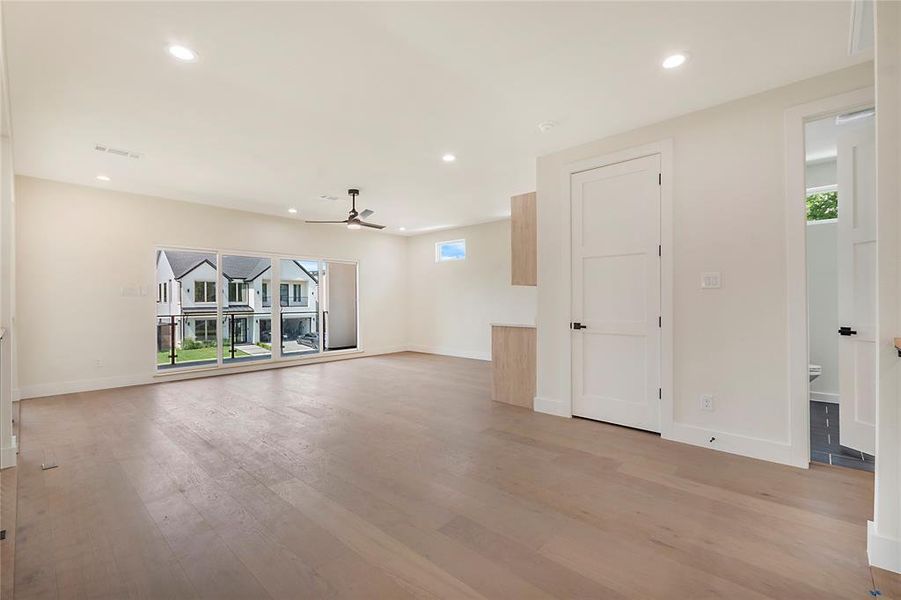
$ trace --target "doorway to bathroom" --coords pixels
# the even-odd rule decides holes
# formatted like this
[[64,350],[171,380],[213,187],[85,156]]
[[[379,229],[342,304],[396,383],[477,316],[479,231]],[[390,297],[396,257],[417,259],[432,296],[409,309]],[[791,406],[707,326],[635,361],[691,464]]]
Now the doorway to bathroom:
[[813,462],[874,471],[877,367],[877,313],[875,143],[875,109],[865,108],[813,120],[805,124],[805,176],[807,221],[806,250],[810,431],[810,458]]

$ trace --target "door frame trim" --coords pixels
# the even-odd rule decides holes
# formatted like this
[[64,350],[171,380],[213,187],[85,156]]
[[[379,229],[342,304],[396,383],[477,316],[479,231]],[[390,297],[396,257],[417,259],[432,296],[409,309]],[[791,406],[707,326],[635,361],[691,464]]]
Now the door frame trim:
[[790,464],[807,469],[810,463],[809,415],[808,326],[806,251],[807,220],[804,201],[806,197],[804,125],[808,122],[842,112],[875,106],[875,89],[872,86],[788,108],[784,115],[785,155],[785,201],[787,309],[788,403]]
[[[566,199],[562,207],[564,213],[562,221],[563,227],[561,242],[565,249],[565,283],[562,290],[568,307],[569,321],[572,322],[572,245],[571,176],[581,172],[649,156],[659,155],[662,173],[660,218],[661,270],[661,311],[662,323],[660,341],[660,377],[662,392],[660,402],[660,432],[663,437],[671,437],[674,418],[673,401],[673,211],[672,191],[674,177],[673,160],[673,138],[668,138],[656,142],[629,148],[563,165],[561,173],[562,197]],[[565,397],[569,405],[562,407],[565,416],[572,416],[573,397],[572,346],[571,340],[562,358],[563,368],[570,375],[565,381]]]

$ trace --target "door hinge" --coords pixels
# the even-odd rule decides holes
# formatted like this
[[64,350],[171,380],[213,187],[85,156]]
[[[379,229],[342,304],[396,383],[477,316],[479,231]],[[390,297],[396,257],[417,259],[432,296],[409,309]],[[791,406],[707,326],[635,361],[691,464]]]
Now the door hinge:
[[658,173],[658,185],[662,185],[662,173]]
[[658,327],[662,327],[662,316],[658,316]]
[[662,388],[658,388],[658,399],[662,399]]
[[661,257],[662,255],[662,245],[658,245],[658,257]]

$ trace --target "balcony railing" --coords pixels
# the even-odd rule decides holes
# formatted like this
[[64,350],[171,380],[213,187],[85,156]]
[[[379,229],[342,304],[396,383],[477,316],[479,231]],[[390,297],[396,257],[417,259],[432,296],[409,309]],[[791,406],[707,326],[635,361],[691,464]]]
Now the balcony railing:
[[157,317],[157,368],[164,369],[186,366],[216,365],[218,358],[218,337],[222,336],[222,353],[224,362],[263,360],[271,358],[271,312],[224,314],[220,323],[214,310],[195,313]]
[[284,298],[280,298],[280,307],[307,307],[309,304],[309,297],[304,296],[298,300],[293,298],[289,300]]

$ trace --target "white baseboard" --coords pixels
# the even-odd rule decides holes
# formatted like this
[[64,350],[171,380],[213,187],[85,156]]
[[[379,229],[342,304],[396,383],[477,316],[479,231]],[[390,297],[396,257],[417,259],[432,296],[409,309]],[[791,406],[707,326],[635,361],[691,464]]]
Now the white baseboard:
[[22,386],[19,391],[19,399],[25,399],[108,389],[153,383],[154,379],[151,375],[134,375],[132,376],[123,376],[56,382]]
[[288,360],[266,363],[250,363],[224,368],[209,368],[192,371],[168,371],[164,373],[156,373],[76,380],[21,386],[18,391],[19,398],[24,399],[76,393],[165,382],[246,372],[299,366],[318,363],[352,359],[407,351],[407,346],[396,346],[358,352],[346,352],[339,354],[320,355],[295,361]]
[[798,463],[789,444],[775,441],[736,434],[722,432],[681,423],[673,423],[670,432],[662,436],[666,439],[697,446],[731,453],[757,459],[769,461],[807,469],[809,462]]
[[815,401],[837,404],[839,404],[840,395],[836,393],[824,392],[810,391],[810,400]]
[[546,414],[568,418],[572,417],[568,404],[558,400],[548,398],[544,398],[536,396],[533,401],[533,407],[534,411]]
[[467,350],[463,350],[445,347],[436,347],[417,345],[411,345],[407,347],[408,351],[448,356],[487,361],[491,360],[490,352],[483,352]]
[[867,548],[869,563],[872,566],[897,573],[901,573],[901,540],[883,536],[877,532],[876,524],[872,521],[868,521],[867,530]]

